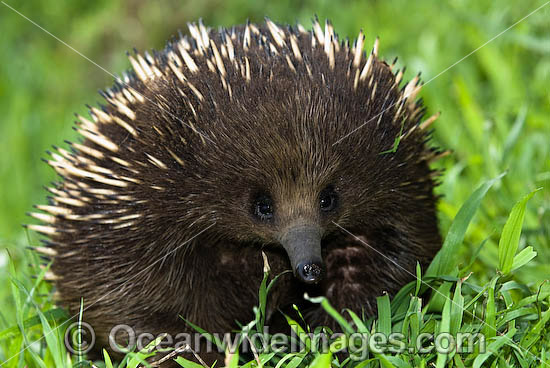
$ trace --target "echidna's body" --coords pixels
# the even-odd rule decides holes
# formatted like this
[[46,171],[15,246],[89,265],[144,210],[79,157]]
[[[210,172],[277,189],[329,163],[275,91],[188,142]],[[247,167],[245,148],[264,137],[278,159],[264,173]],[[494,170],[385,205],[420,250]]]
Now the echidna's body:
[[[435,210],[433,171],[427,165],[438,153],[426,146],[428,135],[425,129],[434,119],[421,123],[423,108],[414,98],[420,88],[417,77],[400,89],[401,73],[394,73],[391,66],[377,59],[377,43],[367,58],[364,54],[362,33],[353,47],[339,42],[330,25],[314,24],[313,31],[279,27],[267,20],[265,27],[252,25],[216,32],[191,24],[191,36],[172,41],[162,53],[130,56],[134,71],[103,94],[109,105],[90,109],[93,122],[79,116],[78,127],[84,142],[71,144],[72,153],[59,148],[49,162],[64,179],[52,189],[49,206],[36,206],[49,214],[35,214],[44,224],[30,226],[49,237],[48,247],[39,250],[53,258],[52,273],[60,303],[76,314],[84,298],[84,319],[94,327],[100,345],[107,345],[107,334],[114,325],[126,324],[141,332],[174,334],[190,330],[179,315],[211,332],[226,332],[251,319],[263,271],[262,250],[266,253],[273,275],[292,268],[296,275],[285,274],[269,300],[270,318],[293,303],[302,305],[310,325],[331,323],[323,312],[303,303],[303,293],[326,295],[334,306],[372,314],[376,297],[385,291],[393,293],[414,277],[416,261],[425,267],[440,246]],[[397,137],[401,138],[395,152],[391,152]]]

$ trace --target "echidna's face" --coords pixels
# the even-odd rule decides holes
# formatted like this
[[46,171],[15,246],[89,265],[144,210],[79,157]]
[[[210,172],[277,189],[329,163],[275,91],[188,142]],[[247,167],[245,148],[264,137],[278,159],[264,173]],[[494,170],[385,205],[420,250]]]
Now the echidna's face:
[[[319,114],[310,115],[303,110],[304,96],[316,94],[310,90],[299,89],[298,97],[277,99],[278,104],[264,101],[262,108],[247,107],[235,115],[245,118],[228,117],[223,126],[249,125],[241,121],[263,121],[266,127],[245,133],[232,131],[223,146],[218,146],[217,152],[208,154],[218,156],[216,160],[208,159],[213,164],[204,172],[216,175],[216,184],[205,191],[212,196],[204,202],[215,204],[216,227],[226,238],[228,234],[236,240],[256,244],[259,248],[265,244],[282,246],[288,255],[293,272],[302,282],[315,283],[321,279],[324,265],[321,255],[321,241],[345,211],[342,207],[348,197],[345,184],[346,169],[340,166],[339,147],[333,145],[329,132],[323,132],[326,116],[331,109],[324,106],[315,107]],[[283,89],[276,87],[271,89],[270,94],[282,96]],[[333,110],[329,114],[336,118],[337,111]]]
[[251,192],[250,201],[250,214],[254,222],[253,230],[266,241],[278,242],[282,245],[287,253],[295,275],[305,283],[317,283],[322,276],[324,266],[321,256],[321,241],[327,229],[332,225],[332,221],[337,221],[339,206],[339,193],[337,184],[329,180],[324,180],[319,183],[308,181],[303,182],[300,178],[283,183],[274,179],[272,187],[257,189]]
[[[232,104],[218,123],[221,131],[215,131],[213,139],[197,156],[197,183],[201,183],[196,192],[201,204],[208,204],[207,212],[214,215],[217,225],[211,230],[219,232],[220,236],[261,246],[266,244],[284,246],[295,276],[307,283],[317,283],[323,275],[322,242],[325,237],[339,231],[335,223],[362,229],[376,223],[375,212],[391,203],[400,217],[397,203],[402,199],[391,190],[407,177],[406,167],[396,160],[396,155],[380,155],[383,150],[391,146],[400,126],[390,126],[383,129],[384,134],[374,140],[376,125],[366,127],[342,142],[338,141],[369,118],[368,110],[357,102],[362,98],[349,90],[333,91],[319,84],[320,80],[304,77],[297,81],[281,76],[279,82],[270,84],[257,96],[245,90],[238,104]],[[390,211],[385,218],[388,222],[397,222]],[[403,148],[399,160],[409,153]],[[422,147],[412,147],[417,152]]]
[[[296,276],[306,283],[313,283],[318,281],[322,275],[323,265],[321,257],[321,239],[324,233],[327,219],[332,218],[337,207],[338,195],[331,185],[319,192],[317,196],[285,196],[286,193],[279,193],[274,197],[270,192],[260,192],[252,197],[251,213],[260,224],[264,227],[274,240],[281,243],[288,255]],[[301,192],[296,189],[296,193]],[[315,189],[310,191],[314,193]]]

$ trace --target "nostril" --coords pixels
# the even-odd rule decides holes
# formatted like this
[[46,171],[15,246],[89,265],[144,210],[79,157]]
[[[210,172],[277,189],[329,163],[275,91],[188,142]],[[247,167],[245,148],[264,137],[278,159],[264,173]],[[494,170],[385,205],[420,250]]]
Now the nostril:
[[322,264],[317,263],[313,262],[301,262],[296,268],[296,275],[302,282],[310,284],[314,284],[319,282],[322,278],[323,274],[323,268]]

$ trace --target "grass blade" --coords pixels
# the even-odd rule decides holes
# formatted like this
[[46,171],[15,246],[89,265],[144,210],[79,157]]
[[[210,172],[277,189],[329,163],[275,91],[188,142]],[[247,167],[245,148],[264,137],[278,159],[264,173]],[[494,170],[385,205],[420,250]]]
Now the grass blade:
[[315,304],[320,304],[331,317],[335,319],[342,328],[345,333],[350,334],[355,332],[351,326],[345,319],[330,303],[327,298],[322,296],[320,297],[310,297],[306,294],[303,298]]
[[[442,314],[438,334],[446,333],[450,333],[451,317],[451,309],[452,301],[448,298],[445,303]],[[437,352],[436,368],[443,368],[445,365],[448,358],[448,353]]]
[[453,301],[451,308],[451,312],[450,331],[453,336],[459,331],[462,325],[464,309],[464,297],[462,294],[462,281],[459,281],[456,285]]
[[498,248],[499,258],[499,268],[502,273],[507,274],[511,272],[518,247],[525,214],[526,205],[530,198],[532,198],[535,193],[541,189],[541,187],[531,192],[515,204],[503,228]]
[[464,238],[467,229],[482,200],[493,184],[506,174],[502,174],[488,181],[483,184],[467,199],[458,212],[450,227],[442,247],[428,268],[425,276],[450,275],[457,265],[458,259],[454,257]]
[[389,295],[387,294],[377,298],[378,316],[378,332],[380,332],[386,336],[389,336],[391,333],[391,311]]
[[537,256],[537,252],[533,250],[533,247],[529,246],[528,246],[515,256],[513,262],[511,271],[513,271],[519,268],[520,268],[531,261],[531,260]]
[[113,368],[113,365],[110,357],[108,353],[104,348],[103,350],[103,356],[106,368]]
[[331,368],[332,354],[333,353],[329,352],[327,353],[323,353],[318,355],[311,364],[310,367],[313,368]]

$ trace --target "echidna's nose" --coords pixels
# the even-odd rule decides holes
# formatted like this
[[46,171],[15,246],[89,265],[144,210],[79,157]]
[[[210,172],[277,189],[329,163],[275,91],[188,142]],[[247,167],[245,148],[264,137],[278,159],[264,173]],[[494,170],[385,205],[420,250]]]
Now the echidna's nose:
[[318,262],[302,262],[296,267],[295,274],[302,282],[309,284],[314,284],[319,282],[322,278],[324,271],[322,263]]
[[305,283],[312,284],[317,283],[323,278],[324,269],[321,251],[321,230],[318,226],[311,224],[300,224],[287,228],[280,236],[280,241],[286,252],[289,258],[290,264],[294,272],[296,278]]

